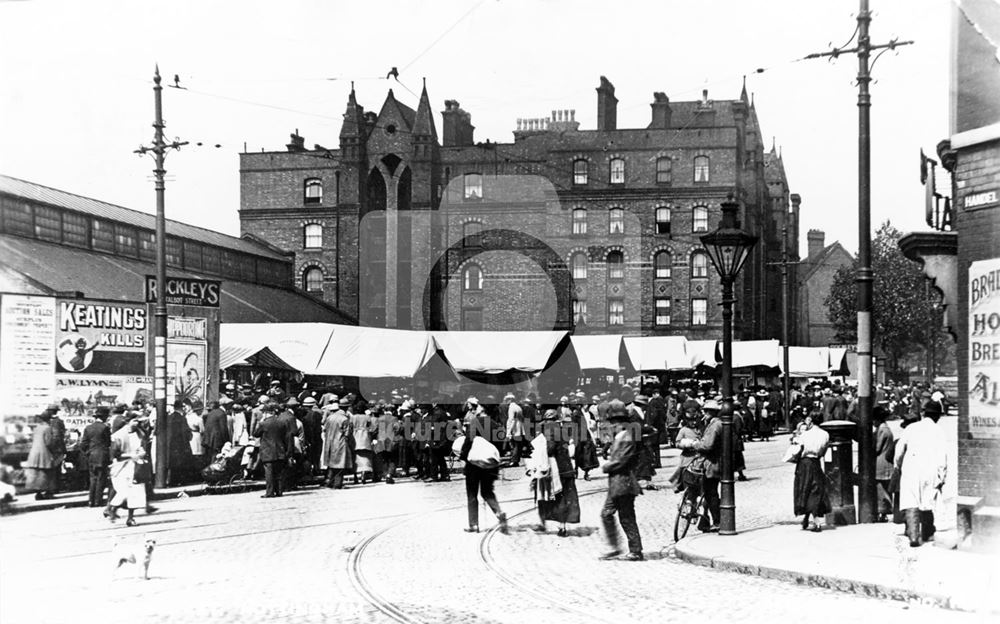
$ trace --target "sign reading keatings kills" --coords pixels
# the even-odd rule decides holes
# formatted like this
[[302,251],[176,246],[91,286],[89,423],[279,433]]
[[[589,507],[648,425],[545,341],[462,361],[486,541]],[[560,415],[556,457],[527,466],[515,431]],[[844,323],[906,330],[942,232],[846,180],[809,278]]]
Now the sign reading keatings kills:
[[1000,438],[1000,258],[972,262],[969,271],[969,365],[968,370],[969,378],[969,433],[976,438]]
[[109,375],[146,375],[146,339],[148,324],[147,307],[143,304],[108,302],[79,299],[68,300],[62,299],[58,303],[58,323],[56,335],[56,372],[68,374]]

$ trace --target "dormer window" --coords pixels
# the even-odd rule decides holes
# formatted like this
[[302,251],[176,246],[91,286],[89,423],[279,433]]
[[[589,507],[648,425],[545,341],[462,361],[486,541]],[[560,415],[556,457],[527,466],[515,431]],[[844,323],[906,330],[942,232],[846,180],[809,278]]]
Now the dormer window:
[[482,175],[478,173],[469,173],[464,176],[464,200],[479,200],[483,198],[483,184]]
[[304,204],[318,204],[322,203],[323,188],[322,181],[317,178],[311,178],[304,181]]

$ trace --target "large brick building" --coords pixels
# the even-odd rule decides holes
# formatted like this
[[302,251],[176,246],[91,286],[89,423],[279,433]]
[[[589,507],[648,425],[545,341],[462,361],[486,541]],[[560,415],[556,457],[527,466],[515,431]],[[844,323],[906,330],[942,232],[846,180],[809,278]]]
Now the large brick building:
[[831,293],[835,276],[839,269],[845,266],[852,266],[854,258],[837,240],[829,245],[825,245],[825,232],[818,230],[809,230],[807,234],[808,254],[799,267],[798,304],[799,319],[798,324],[799,333],[797,343],[803,346],[823,347],[842,342],[836,338],[836,330],[828,315],[829,307],[824,303]]
[[241,231],[295,254],[295,276],[303,288],[359,318],[361,324],[405,328],[502,330],[572,328],[581,333],[676,334],[695,339],[721,336],[720,283],[698,239],[719,225],[722,202],[732,193],[741,204],[741,225],[761,238],[737,284],[736,336],[746,338],[780,338],[780,267],[782,226],[786,226],[793,261],[798,247],[798,213],[789,204],[789,190],[780,155],[764,147],[754,105],[745,91],[735,100],[711,100],[672,102],[662,93],[654,93],[650,123],[643,128],[618,129],[615,87],[603,76],[597,89],[597,129],[581,129],[572,110],[553,111],[546,119],[518,119],[511,143],[475,142],[471,116],[454,100],[445,101],[439,136],[425,85],[415,111],[389,91],[378,113],[366,112],[351,89],[337,149],[309,148],[296,132],[284,151],[241,154]]

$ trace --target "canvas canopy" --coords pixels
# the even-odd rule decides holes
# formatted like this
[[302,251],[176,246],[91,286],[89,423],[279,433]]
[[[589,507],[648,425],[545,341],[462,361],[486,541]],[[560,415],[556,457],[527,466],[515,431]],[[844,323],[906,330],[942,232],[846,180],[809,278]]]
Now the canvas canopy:
[[497,374],[509,371],[516,371],[532,373],[544,370],[552,354],[568,336],[568,331],[477,331],[445,331],[441,332],[431,332],[438,346],[454,370],[461,372],[471,372]]
[[789,347],[789,375],[793,377],[825,377],[830,375],[830,349],[825,347]]
[[220,364],[219,368],[223,370],[236,365],[246,365],[276,369],[293,371],[299,370],[290,365],[275,354],[266,346],[260,348],[251,346],[247,347],[233,346],[220,347]]
[[617,371],[624,366],[627,367],[632,365],[628,362],[623,362],[621,357],[622,345],[622,335],[607,335],[577,336],[573,335],[571,339],[581,370],[602,370]]
[[[780,343],[776,340],[762,340],[758,341],[737,341],[732,343],[732,368],[738,368],[753,367],[758,366],[774,368],[780,367],[782,359]],[[720,343],[719,349],[723,348]]]
[[236,353],[240,350],[250,350],[255,352],[266,347],[289,366],[306,374],[314,374],[317,365],[328,346],[336,325],[319,323],[222,323],[220,331],[220,353],[232,350]]
[[680,336],[647,336],[643,337],[625,337],[624,342],[628,355],[637,371],[680,370],[691,369],[695,367],[687,350],[687,338]]
[[338,375],[371,378],[400,377],[407,378],[415,376],[435,355],[437,346],[430,332],[334,325],[328,347],[321,356],[312,373],[320,375]]
[[692,367],[703,366],[712,367],[716,367],[718,362],[717,357],[717,351],[718,341],[714,340],[699,340],[695,341],[688,341],[686,347],[689,355],[691,359]]

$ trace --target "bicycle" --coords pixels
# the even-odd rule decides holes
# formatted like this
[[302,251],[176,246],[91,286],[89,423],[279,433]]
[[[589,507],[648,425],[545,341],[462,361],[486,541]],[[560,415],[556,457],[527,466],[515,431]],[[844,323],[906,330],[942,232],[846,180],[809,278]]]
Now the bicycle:
[[693,471],[689,468],[685,468],[681,476],[682,482],[685,486],[675,519],[674,528],[674,538],[676,543],[685,537],[693,521],[698,521],[707,514],[703,486],[703,473]]

